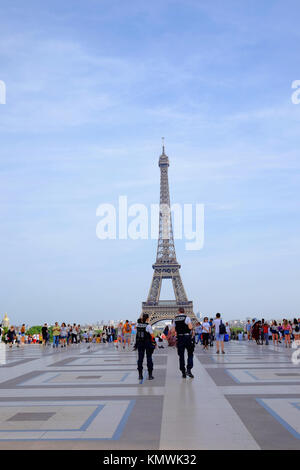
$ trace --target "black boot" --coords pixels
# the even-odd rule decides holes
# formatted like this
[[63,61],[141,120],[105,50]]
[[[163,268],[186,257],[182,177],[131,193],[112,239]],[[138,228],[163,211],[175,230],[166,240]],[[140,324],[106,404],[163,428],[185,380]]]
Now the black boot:
[[139,380],[143,380],[143,376],[142,372],[139,372]]
[[191,371],[192,370],[187,370],[187,374],[190,378],[194,378],[194,376]]
[[182,372],[182,378],[186,378],[186,372],[184,369]]
[[152,370],[151,373],[149,370],[148,375],[148,380],[153,380],[154,378],[152,374]]

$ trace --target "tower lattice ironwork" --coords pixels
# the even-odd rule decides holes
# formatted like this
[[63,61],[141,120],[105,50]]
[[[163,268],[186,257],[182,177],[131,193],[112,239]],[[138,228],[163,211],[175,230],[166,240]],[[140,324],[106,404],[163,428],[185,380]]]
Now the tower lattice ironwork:
[[[162,148],[162,153],[159,159],[160,175],[160,198],[159,221],[159,232],[156,261],[153,265],[154,272],[148,296],[147,301],[142,303],[142,313],[148,313],[152,324],[162,320],[172,320],[178,312],[179,307],[184,307],[186,313],[195,321],[196,318],[193,312],[193,302],[188,300],[180,275],[180,265],[177,260],[176,256],[170,207],[170,200],[168,176],[169,159],[165,152],[164,144]],[[171,279],[176,300],[160,300],[161,287],[163,279]]]

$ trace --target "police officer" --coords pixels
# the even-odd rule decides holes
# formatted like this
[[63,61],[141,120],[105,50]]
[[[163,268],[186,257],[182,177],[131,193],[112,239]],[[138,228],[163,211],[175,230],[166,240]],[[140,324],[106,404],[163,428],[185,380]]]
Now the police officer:
[[[191,320],[185,313],[184,308],[180,307],[178,313],[174,319],[172,329],[174,334],[176,330],[177,340],[177,349],[179,357],[179,367],[182,373],[182,377],[186,379],[187,375],[191,378],[195,378],[194,377],[191,371],[193,367],[193,363],[194,341],[192,334],[193,328]],[[188,355],[187,366],[187,370],[185,367],[185,350],[187,350]]]
[[152,356],[154,349],[151,336],[153,332],[151,325],[149,323],[149,314],[144,314],[139,320],[137,324],[136,331],[136,345],[138,352],[138,362],[139,380],[143,380],[143,363],[145,352],[147,357],[148,379],[153,380],[154,378],[152,374],[153,370],[153,365]]

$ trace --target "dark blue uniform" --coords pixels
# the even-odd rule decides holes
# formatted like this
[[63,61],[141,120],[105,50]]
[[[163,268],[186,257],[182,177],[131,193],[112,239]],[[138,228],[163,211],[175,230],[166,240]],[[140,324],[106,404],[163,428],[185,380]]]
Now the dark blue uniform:
[[154,349],[152,342],[151,335],[147,330],[148,324],[146,323],[138,323],[137,326],[136,340],[136,344],[138,352],[138,370],[141,377],[143,369],[143,362],[145,353],[146,351],[147,362],[147,366],[149,377],[153,376],[152,375],[153,369],[153,365],[152,356]]
[[177,335],[177,347],[179,358],[179,367],[183,375],[186,371],[185,364],[185,351],[186,349],[188,354],[187,367],[187,371],[190,372],[193,367],[193,359],[194,345],[191,334],[191,331],[186,323],[187,315],[183,314],[178,314],[174,320],[175,328]]

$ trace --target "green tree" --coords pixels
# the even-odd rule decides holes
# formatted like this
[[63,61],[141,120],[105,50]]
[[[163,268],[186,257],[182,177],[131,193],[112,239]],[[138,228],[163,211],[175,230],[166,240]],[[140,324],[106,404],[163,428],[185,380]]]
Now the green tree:
[[26,335],[31,335],[31,336],[35,334],[40,334],[42,330],[42,326],[36,325],[38,326],[33,326],[29,328],[26,332]]
[[9,329],[9,327],[1,327],[3,328],[2,335],[2,341],[6,340],[5,339],[5,337]]

